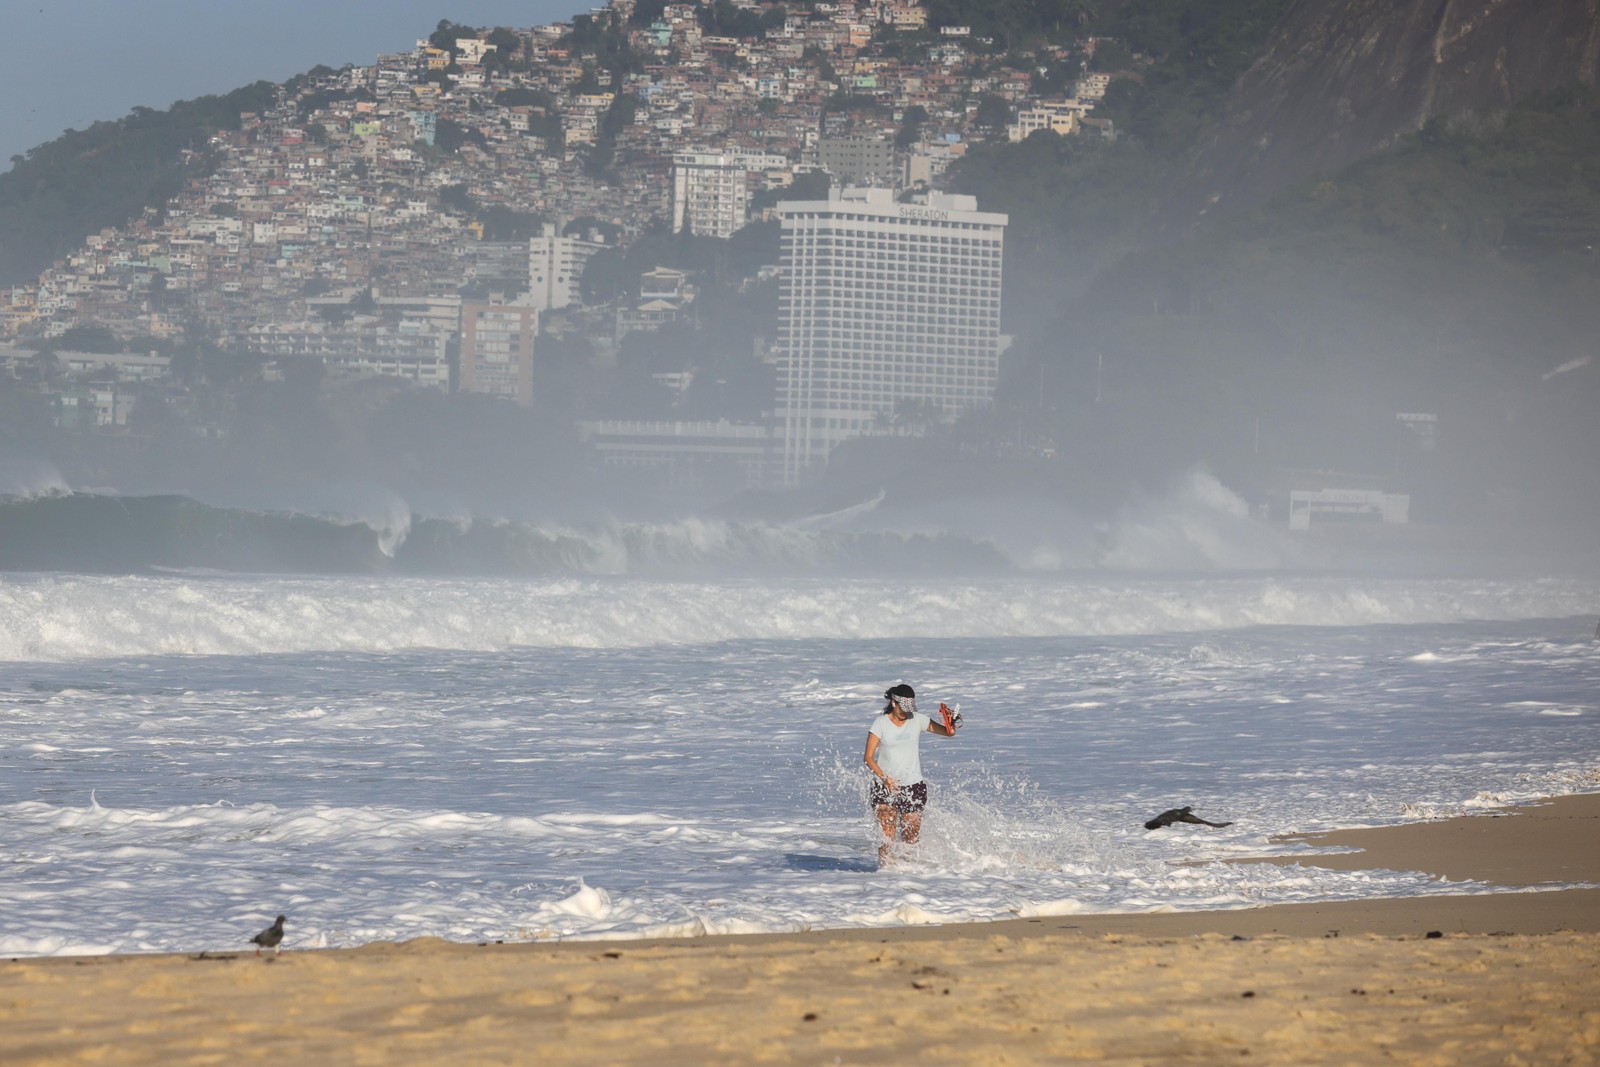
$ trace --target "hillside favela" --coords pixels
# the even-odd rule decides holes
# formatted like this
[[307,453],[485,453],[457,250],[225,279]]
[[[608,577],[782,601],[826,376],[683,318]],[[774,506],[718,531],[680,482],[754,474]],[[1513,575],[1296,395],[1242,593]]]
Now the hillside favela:
[[[1226,507],[1279,527],[1445,525],[1574,506],[1556,468],[1527,472],[1526,403],[1570,404],[1581,371],[1531,399],[1505,376],[1520,361],[1524,383],[1588,358],[1561,327],[1583,303],[1576,291],[1542,293],[1534,275],[1573,255],[1591,225],[1534,146],[1515,173],[1428,188],[1441,159],[1559,133],[1588,103],[1531,92],[1566,75],[1530,70],[1524,99],[1440,72],[1455,112],[1424,117],[1401,86],[1358,117],[1268,110],[1247,99],[1304,27],[1273,2],[1157,18],[1141,4],[987,13],[977,5],[915,3],[617,3],[533,28],[439,24],[407,50],[96,124],[16,157],[3,183],[6,289],[0,291],[0,363],[13,482],[181,494],[221,504],[391,517],[439,509],[515,518],[550,517],[557,497],[613,516],[709,507],[766,517],[888,494],[926,499],[1005,485],[1071,505],[1076,564],[1105,561],[1092,529],[1132,499],[1227,497]],[[1286,129],[1256,136],[1257,165],[1217,192],[1220,146],[1266,116]],[[309,492],[278,474],[311,463],[336,490]],[[1511,307],[1489,336],[1472,319]],[[1543,432],[1582,432],[1559,411]],[[1330,136],[1295,141],[1320,121]]]
[[[1001,259],[1007,218],[941,186],[974,141],[1019,141],[1033,133],[1114,140],[1116,124],[1093,114],[1112,77],[1085,66],[1098,42],[1039,46],[1019,68],[969,26],[933,26],[919,4],[636,4],[623,0],[566,23],[518,29],[440,25],[411,50],[234,94],[215,131],[191,134],[173,171],[174,195],[87,237],[28,283],[12,286],[0,315],[14,402],[64,432],[117,437],[138,451],[168,427],[211,439],[237,435],[240,396],[278,391],[325,408],[336,422],[405,390],[491,397],[536,413],[542,434],[582,442],[584,463],[643,471],[666,485],[732,488],[799,484],[840,442],[860,435],[916,432],[993,404],[1001,354]],[[1045,434],[1025,444],[1047,453]]]

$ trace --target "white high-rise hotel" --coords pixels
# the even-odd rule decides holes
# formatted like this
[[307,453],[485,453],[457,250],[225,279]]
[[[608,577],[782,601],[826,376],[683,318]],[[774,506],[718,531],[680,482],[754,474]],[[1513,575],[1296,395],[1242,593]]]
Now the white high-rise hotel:
[[783,482],[793,485],[841,441],[881,428],[901,401],[921,402],[948,415],[993,401],[1000,353],[1001,267],[1005,214],[977,212],[974,197],[930,193],[926,203],[896,203],[889,189],[835,189],[826,201],[781,202],[781,267],[777,420],[783,431]]

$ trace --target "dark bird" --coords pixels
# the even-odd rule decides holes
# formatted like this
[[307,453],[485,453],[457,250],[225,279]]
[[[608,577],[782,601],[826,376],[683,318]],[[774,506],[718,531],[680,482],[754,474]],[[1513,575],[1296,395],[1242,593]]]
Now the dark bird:
[[262,948],[271,948],[278,952],[284,933],[284,925],[286,917],[282,915],[278,915],[273,925],[263,930],[249,940],[257,945],[256,955],[260,956]]
[[1232,822],[1212,822],[1193,815],[1191,806],[1185,806],[1181,808],[1167,810],[1144,824],[1145,828],[1151,830],[1169,826],[1175,823],[1184,823],[1199,824],[1218,828],[1232,825]]

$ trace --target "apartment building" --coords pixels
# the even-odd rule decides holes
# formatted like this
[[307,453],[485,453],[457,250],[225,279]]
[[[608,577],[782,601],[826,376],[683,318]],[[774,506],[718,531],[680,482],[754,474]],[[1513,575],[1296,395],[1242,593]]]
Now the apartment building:
[[539,310],[557,309],[581,302],[580,284],[583,271],[591,257],[607,246],[594,235],[587,237],[559,235],[554,224],[545,223],[541,234],[530,239],[528,246],[528,265],[529,285],[526,303]]
[[892,185],[899,176],[894,143],[889,137],[876,135],[847,134],[821,138],[818,148],[818,160],[821,166],[837,179],[840,184],[866,187]]
[[348,323],[333,324],[320,322],[272,323],[250,326],[244,334],[252,350],[281,364],[299,360],[320,362],[331,378],[396,377],[445,392],[449,389],[448,333],[422,318],[400,317],[397,322],[360,314]]
[[727,238],[745,225],[749,202],[749,164],[745,158],[723,153],[679,153],[674,156],[672,171],[672,232],[688,231],[701,236]]
[[509,398],[526,407],[532,405],[534,348],[539,322],[539,309],[527,306],[472,303],[463,303],[461,310],[460,350],[460,391],[481,393]]
[[783,435],[782,481],[795,485],[845,439],[886,430],[905,403],[945,417],[992,402],[998,376],[1003,238],[1008,216],[978,211],[974,197],[931,193],[920,203],[897,203],[891,190],[850,188],[833,191],[827,201],[791,201],[778,204],[781,232],[781,276],[778,339],[779,370],[775,417]]

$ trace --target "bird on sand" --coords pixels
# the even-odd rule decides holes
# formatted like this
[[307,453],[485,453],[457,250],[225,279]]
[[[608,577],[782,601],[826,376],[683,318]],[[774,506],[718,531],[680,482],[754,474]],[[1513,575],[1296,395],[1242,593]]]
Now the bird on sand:
[[260,957],[262,948],[271,948],[278,953],[284,934],[284,925],[286,917],[280,914],[272,925],[251,938],[251,942],[257,945],[256,955]]

